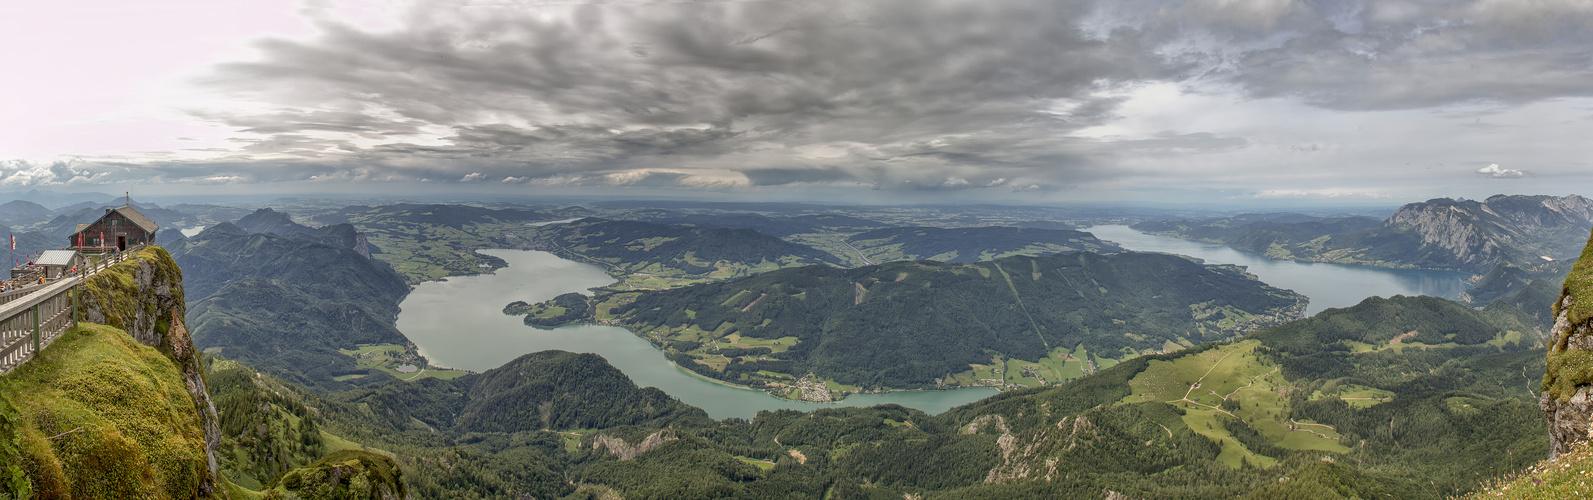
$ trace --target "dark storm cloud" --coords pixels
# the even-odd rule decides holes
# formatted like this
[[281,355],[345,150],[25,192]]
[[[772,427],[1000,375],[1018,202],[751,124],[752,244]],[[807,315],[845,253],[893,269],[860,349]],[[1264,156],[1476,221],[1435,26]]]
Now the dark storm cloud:
[[[221,65],[200,84],[246,106],[195,114],[253,137],[200,168],[176,160],[136,169],[90,169],[72,179],[129,172],[166,178],[234,182],[316,179],[470,181],[627,186],[836,185],[897,189],[1046,188],[1116,176],[1121,158],[1231,151],[1248,147],[1252,140],[1203,132],[1167,132],[1131,137],[1080,137],[1075,132],[1114,121],[1125,92],[1151,81],[1222,86],[1251,98],[1289,97],[1332,109],[1407,109],[1477,101],[1516,103],[1593,93],[1593,29],[1587,2],[1255,0],[969,1],[882,0],[858,1],[722,2],[586,5],[425,3],[393,29],[369,31],[328,20],[314,39],[262,41],[257,60]],[[18,180],[63,175],[16,168]]]
[[[1069,146],[1037,143],[1102,121],[1118,98],[1092,96],[1119,83],[1166,77],[1180,68],[1159,60],[1139,37],[1090,38],[1076,27],[1089,5],[1050,1],[932,2],[916,1],[663,4],[477,10],[432,6],[413,14],[408,27],[376,34],[328,22],[321,37],[305,41],[272,40],[261,44],[261,60],[222,66],[203,83],[245,101],[269,103],[275,110],[215,117],[218,122],[272,138],[248,145],[246,153],[272,152],[319,160],[345,152],[350,143],[313,141],[331,131],[362,138],[402,136],[430,126],[445,144],[415,145],[406,140],[361,148],[344,159],[378,166],[405,154],[497,178],[563,175],[574,168],[601,175],[655,167],[723,173],[753,171],[743,181],[763,185],[778,177],[797,182],[860,180],[873,183],[898,177],[945,178],[962,165],[1075,170],[1083,161],[1051,162]],[[821,159],[804,157],[800,147],[838,143],[844,156]],[[1044,111],[1054,99],[1073,99],[1074,113],[1060,114]],[[829,165],[811,175],[769,176],[768,166],[794,172]],[[940,139],[949,145],[925,150],[921,144]],[[934,160],[893,163],[896,158],[930,157]],[[996,128],[1014,136],[994,137]]]

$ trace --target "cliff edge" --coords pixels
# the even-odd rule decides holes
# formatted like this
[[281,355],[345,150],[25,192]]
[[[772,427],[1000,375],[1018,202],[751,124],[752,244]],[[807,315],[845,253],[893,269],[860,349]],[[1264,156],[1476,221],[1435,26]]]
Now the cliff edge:
[[[85,280],[77,289],[83,323],[67,332],[32,360],[0,379],[0,405],[15,407],[8,435],[15,447],[16,459],[30,484],[21,486],[38,498],[207,498],[219,496],[215,449],[221,434],[201,365],[183,320],[185,311],[181,271],[164,249],[150,246],[118,264]],[[12,484],[10,494],[25,493]]]
[[1571,451],[1577,444],[1588,440],[1590,436],[1590,425],[1593,421],[1593,238],[1567,276],[1558,301],[1553,306],[1555,321],[1551,332],[1546,371],[1540,390],[1540,405],[1545,414],[1550,434],[1550,457],[1554,458]]

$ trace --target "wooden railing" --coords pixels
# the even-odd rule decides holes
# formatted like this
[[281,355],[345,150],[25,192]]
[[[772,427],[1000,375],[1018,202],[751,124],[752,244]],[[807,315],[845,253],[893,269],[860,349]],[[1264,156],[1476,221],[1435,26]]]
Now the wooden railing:
[[44,283],[31,283],[16,290],[0,293],[0,375],[7,374],[34,357],[75,323],[78,306],[74,292],[83,279],[127,259],[137,249],[130,249],[113,257],[106,256],[87,266],[75,275],[48,280]]
[[32,286],[27,288],[23,288],[11,289],[0,293],[0,305],[8,303],[14,300],[19,299],[33,292]]
[[71,277],[38,287],[21,298],[0,306],[0,374],[8,373],[32,358],[67,330],[73,323],[73,290],[81,283],[82,277]]

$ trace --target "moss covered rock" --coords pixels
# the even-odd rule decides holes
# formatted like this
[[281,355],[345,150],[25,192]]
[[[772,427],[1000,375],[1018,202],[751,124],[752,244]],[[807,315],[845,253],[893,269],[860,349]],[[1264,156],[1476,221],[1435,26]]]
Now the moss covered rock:
[[276,481],[272,490],[266,492],[265,498],[309,498],[333,500],[384,500],[403,499],[408,497],[407,490],[402,481],[400,468],[388,457],[360,450],[342,450],[326,456],[312,465],[291,470],[284,474]]
[[1551,332],[1546,371],[1540,390],[1539,403],[1545,414],[1550,433],[1550,458],[1569,452],[1578,443],[1588,440],[1593,431],[1593,238],[1567,276],[1559,299],[1554,306],[1555,322]]

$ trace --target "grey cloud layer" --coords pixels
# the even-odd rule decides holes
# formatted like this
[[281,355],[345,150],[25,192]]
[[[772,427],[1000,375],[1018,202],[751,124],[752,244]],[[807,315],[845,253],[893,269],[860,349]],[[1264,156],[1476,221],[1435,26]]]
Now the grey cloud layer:
[[[1173,71],[1132,40],[1091,40],[1075,27],[1088,6],[1053,2],[899,2],[726,3],[490,11],[489,15],[455,11],[417,12],[409,28],[377,35],[330,24],[323,38],[306,42],[273,41],[263,45],[264,60],[223,66],[207,83],[240,98],[283,105],[277,113],[217,117],[228,125],[286,140],[249,147],[325,160],[328,153],[363,164],[430,164],[419,171],[482,172],[497,178],[633,183],[640,179],[757,184],[830,183],[899,187],[958,185],[960,168],[979,167],[978,177],[1046,177],[1087,165],[1063,135],[1107,116],[1088,94],[1112,83],[1163,77]],[[312,132],[337,132],[364,138],[413,135],[420,123],[448,129],[443,145],[418,145],[398,141],[341,155],[347,141],[309,139]],[[1039,111],[1058,97],[1085,100],[1070,121]],[[805,155],[800,148],[818,145],[830,154]]]
[[[1060,2],[1053,0],[966,1],[878,0],[495,7],[428,4],[413,11],[400,29],[371,33],[328,21],[314,40],[264,40],[259,60],[221,65],[200,83],[206,89],[255,106],[197,111],[196,115],[250,135],[233,150],[206,163],[158,162],[138,169],[117,165],[86,165],[64,178],[87,182],[122,172],[195,182],[258,182],[309,179],[471,181],[549,184],[717,187],[801,185],[872,187],[882,189],[1030,189],[1087,183],[1119,174],[1121,158],[1243,149],[1248,139],[1198,132],[1127,138],[1083,138],[1071,133],[1114,120],[1122,89],[1157,80],[1233,86],[1249,97],[1293,97],[1331,109],[1409,109],[1472,101],[1523,102],[1592,93],[1593,11],[1587,2],[1237,0]],[[0,185],[44,178],[48,168],[0,165]]]
[[1593,95],[1593,12],[1593,3],[1582,0],[1521,1],[1517,0],[1444,1],[1264,0],[1245,1],[1139,2],[1129,0],[1112,8],[1136,13],[1128,18],[1146,20],[1139,27],[1182,39],[1169,45],[1177,55],[1200,61],[1214,77],[1232,79],[1256,97],[1295,96],[1324,107],[1351,110],[1408,109],[1479,100],[1507,103],[1520,103],[1559,97]]

